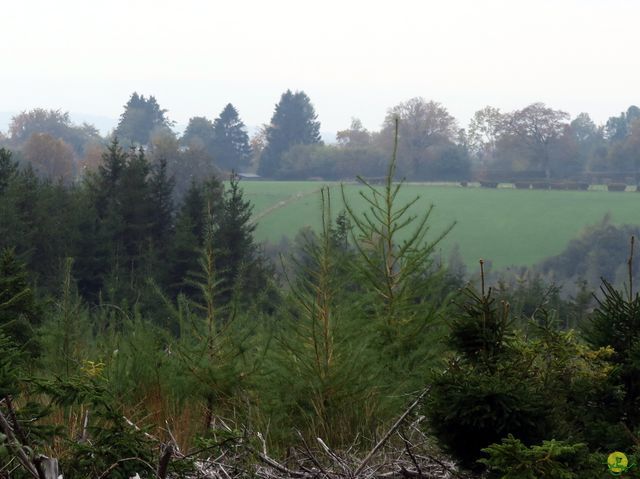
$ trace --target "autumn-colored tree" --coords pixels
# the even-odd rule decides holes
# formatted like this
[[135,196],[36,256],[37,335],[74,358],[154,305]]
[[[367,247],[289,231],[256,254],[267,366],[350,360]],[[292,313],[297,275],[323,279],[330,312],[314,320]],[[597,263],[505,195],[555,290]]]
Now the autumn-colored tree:
[[349,128],[337,132],[336,137],[339,145],[347,147],[365,147],[371,145],[372,135],[368,130],[364,128],[361,120],[357,118],[353,118]]
[[534,103],[520,110],[516,110],[508,115],[505,122],[505,133],[516,140],[516,146],[522,154],[528,156],[532,166],[540,169],[547,179],[551,177],[551,149],[553,144],[564,132],[569,116],[565,111],[555,110],[542,103]]
[[84,175],[90,172],[96,172],[102,161],[102,157],[105,147],[103,144],[96,142],[92,142],[85,147],[84,154],[78,162],[78,175]]
[[[392,149],[396,118],[399,123],[399,133],[397,149],[398,163],[398,170],[401,175],[425,179],[433,179],[437,177],[442,177],[443,172],[457,174],[459,166],[457,159],[451,162],[445,161],[455,148],[458,129],[456,120],[443,105],[434,101],[427,101],[423,98],[417,97],[401,103],[389,109],[386,116],[380,138],[385,149],[390,153]],[[448,172],[447,163],[451,167]]]
[[75,166],[73,149],[63,140],[55,138],[49,134],[43,133],[34,133],[25,144],[22,150],[24,160],[28,162],[43,176],[55,180],[61,179],[66,182],[70,182],[74,178],[75,172]]
[[94,126],[85,123],[80,126],[73,124],[68,113],[60,110],[48,110],[41,108],[37,108],[28,111],[24,111],[13,117],[9,127],[9,141],[12,146],[18,148],[22,146],[36,133],[46,133],[57,139],[61,139],[72,146],[77,155],[82,154],[86,145],[100,140],[100,134]]

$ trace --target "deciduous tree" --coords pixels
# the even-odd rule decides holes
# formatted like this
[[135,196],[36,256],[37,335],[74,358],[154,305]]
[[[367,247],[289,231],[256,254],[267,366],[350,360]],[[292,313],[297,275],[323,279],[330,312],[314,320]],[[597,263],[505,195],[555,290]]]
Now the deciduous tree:
[[504,124],[504,116],[499,109],[489,106],[487,106],[476,112],[470,122],[469,127],[468,141],[471,154],[481,162],[490,161],[493,157],[498,140],[503,132]]
[[528,156],[533,166],[543,171],[546,178],[551,178],[551,157],[550,153],[552,144],[562,135],[566,127],[569,116],[565,111],[551,109],[542,103],[534,103],[520,110],[515,111],[509,114],[505,123],[506,133],[519,140],[519,146],[521,151]]
[[79,126],[72,123],[68,112],[63,112],[59,110],[48,110],[41,108],[36,108],[19,114],[13,117],[9,127],[9,140],[12,146],[20,147],[36,133],[47,134],[57,139],[61,139],[73,147],[75,154],[79,156],[83,153],[87,144],[101,140],[98,130],[93,126],[86,123]]
[[[397,149],[398,161],[398,169],[401,174],[415,178],[432,179],[434,171],[429,171],[429,165],[427,159],[427,149],[437,145],[453,145],[458,131],[456,120],[442,104],[432,101],[427,102],[424,98],[417,97],[401,103],[389,109],[386,116],[381,134],[385,149],[391,153],[396,118],[399,123],[399,132]],[[432,153],[431,160],[435,159]]]
[[349,128],[337,132],[336,137],[339,145],[346,147],[365,147],[371,145],[371,133],[363,127],[362,122],[357,118],[353,118]]
[[67,183],[71,182],[75,175],[75,166],[73,149],[65,142],[46,133],[34,133],[25,144],[22,150],[24,160],[29,162],[39,174],[46,178],[54,180],[62,180]]
[[214,139],[214,123],[205,117],[191,117],[189,122],[180,140],[180,141],[183,146],[207,150],[210,152]]

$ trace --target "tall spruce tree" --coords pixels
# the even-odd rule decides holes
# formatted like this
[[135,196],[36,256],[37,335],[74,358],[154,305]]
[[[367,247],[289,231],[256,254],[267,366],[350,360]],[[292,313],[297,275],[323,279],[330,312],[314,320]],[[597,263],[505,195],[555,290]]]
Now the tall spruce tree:
[[[217,258],[217,267],[223,284],[221,296],[224,302],[228,302],[233,294],[233,289],[238,289],[242,291],[242,296],[246,299],[259,290],[264,280],[259,262],[259,257],[253,236],[257,224],[251,222],[252,208],[251,203],[243,198],[243,193],[239,186],[239,179],[235,174],[230,177],[229,188],[225,191],[220,215],[216,219],[216,229],[214,235],[214,241],[219,251]],[[241,281],[242,287],[238,288],[239,284]]]
[[127,166],[122,182],[122,188],[116,206],[118,216],[122,219],[124,228],[122,236],[117,239],[117,245],[123,248],[119,251],[120,259],[120,265],[125,268],[131,285],[141,276],[148,276],[150,271],[146,270],[149,250],[152,240],[152,212],[158,207],[152,203],[151,192],[149,181],[150,165],[145,156],[144,150],[140,149],[136,152],[132,150],[129,155]]
[[320,129],[320,123],[308,96],[302,91],[293,93],[288,89],[281,97],[280,101],[276,106],[271,122],[266,131],[266,145],[260,159],[259,174],[268,177],[278,176],[282,155],[291,147],[298,144],[321,144]]
[[6,335],[19,347],[33,357],[39,355],[40,347],[36,337],[35,329],[41,321],[41,313],[36,303],[33,291],[29,284],[25,264],[19,261],[13,249],[5,249],[0,252],[0,332]]
[[121,115],[115,133],[116,137],[120,138],[124,142],[141,145],[145,145],[149,144],[151,134],[157,129],[169,129],[174,125],[166,116],[167,110],[161,109],[157,101],[154,96],[145,97],[134,92],[124,107],[124,111]]
[[205,236],[205,220],[211,215],[216,226],[223,209],[223,185],[216,177],[212,177],[203,183],[192,182],[184,198],[176,216],[174,241],[169,254],[169,290],[174,296],[181,292],[191,296],[197,292],[188,280],[189,274],[198,270],[199,266],[198,260]]
[[370,206],[364,213],[356,212],[343,187],[342,196],[352,226],[351,233],[359,260],[355,264],[363,285],[372,295],[370,308],[373,313],[383,351],[389,354],[388,366],[393,367],[391,359],[400,360],[395,366],[401,368],[408,368],[411,373],[405,373],[406,379],[417,372],[417,365],[424,365],[426,355],[434,352],[421,350],[425,343],[425,335],[434,330],[446,307],[442,304],[433,304],[429,299],[429,295],[436,291],[442,271],[434,265],[434,249],[453,227],[455,222],[436,235],[431,235],[431,214],[434,208],[433,204],[419,215],[413,213],[411,207],[420,199],[419,195],[404,204],[398,204],[398,196],[404,182],[394,183],[396,164],[398,122],[396,120],[396,144],[383,187],[378,187],[359,178],[365,189],[360,195]]
[[[153,253],[158,244],[153,235],[161,230],[170,229],[170,207],[169,199],[170,185],[162,166],[159,173],[152,174],[150,165],[142,149],[131,149],[129,153],[125,153],[115,139],[103,157],[103,163],[100,167],[98,173],[90,178],[88,184],[96,215],[96,242],[94,253],[96,259],[94,267],[98,274],[97,281],[93,281],[93,288],[102,289],[105,285],[114,294],[129,297],[136,297],[136,290],[147,277],[154,275]],[[81,276],[78,283],[82,285]]]
[[237,170],[245,167],[249,165],[252,155],[252,150],[250,146],[248,133],[244,124],[240,119],[236,108],[229,102],[225,107],[218,118],[215,119],[213,125],[214,130],[213,143],[213,153],[215,162],[220,168],[228,170]]
[[162,157],[159,162],[152,166],[149,181],[149,189],[151,208],[151,225],[150,229],[152,250],[153,274],[162,285],[166,286],[168,279],[168,268],[166,264],[166,258],[169,251],[175,229],[173,197],[174,178],[169,176],[167,169],[167,161]]
[[193,181],[186,194],[176,217],[176,223],[175,234],[169,257],[170,268],[169,279],[169,291],[173,297],[182,292],[189,295],[194,293],[194,289],[186,280],[189,272],[197,271],[199,252],[204,233],[205,219],[205,200],[202,187]]
[[17,171],[18,167],[18,163],[12,160],[12,152],[4,148],[0,148],[0,196],[4,191],[10,181]]
[[308,231],[303,236],[301,249],[292,259],[296,275],[291,280],[287,277],[289,292],[284,301],[275,344],[271,351],[272,371],[264,387],[266,396],[275,395],[270,417],[287,427],[282,427],[274,433],[286,435],[300,426],[312,438],[321,437],[337,446],[351,444],[355,435],[368,433],[373,423],[379,421],[379,403],[374,392],[366,387],[376,380],[376,362],[366,353],[370,337],[369,332],[359,320],[361,305],[350,292],[350,277],[344,273],[344,242],[336,241],[336,228],[333,223],[329,188],[322,188],[321,193],[321,228],[318,234]]

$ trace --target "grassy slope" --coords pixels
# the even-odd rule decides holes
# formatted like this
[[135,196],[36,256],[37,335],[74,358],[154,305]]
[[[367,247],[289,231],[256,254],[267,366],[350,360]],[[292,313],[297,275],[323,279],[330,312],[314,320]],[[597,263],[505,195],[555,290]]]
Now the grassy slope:
[[[414,209],[415,213],[433,203],[435,207],[432,218],[433,232],[438,233],[455,219],[457,225],[441,245],[446,256],[453,245],[458,243],[464,260],[468,265],[475,265],[479,258],[490,260],[496,268],[514,264],[530,265],[546,257],[560,253],[571,239],[577,236],[585,226],[599,222],[606,213],[610,213],[615,223],[640,223],[640,194],[631,192],[619,193],[600,191],[550,191],[443,187],[419,185],[406,185],[401,191],[400,205],[417,195],[422,197]],[[315,193],[323,184],[316,182],[243,182],[246,197],[255,204],[254,213],[259,216],[257,235],[258,240],[279,241],[282,236],[293,237],[300,228],[306,225],[317,227],[319,220],[319,195]],[[358,195],[359,186],[349,185],[347,189],[348,196],[359,210],[365,207]],[[342,207],[339,185],[332,185],[333,210],[337,213]]]

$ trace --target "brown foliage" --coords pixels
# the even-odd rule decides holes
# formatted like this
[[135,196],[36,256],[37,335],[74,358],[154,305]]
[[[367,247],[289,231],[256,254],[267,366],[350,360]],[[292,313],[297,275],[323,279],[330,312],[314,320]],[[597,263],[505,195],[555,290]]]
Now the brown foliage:
[[55,180],[60,179],[65,182],[71,182],[75,175],[75,166],[73,149],[67,143],[48,134],[44,133],[34,133],[27,141],[22,149],[24,159],[31,164],[38,173],[48,178]]

